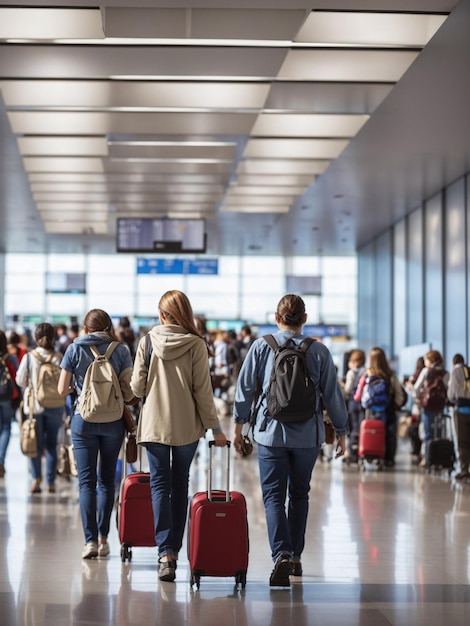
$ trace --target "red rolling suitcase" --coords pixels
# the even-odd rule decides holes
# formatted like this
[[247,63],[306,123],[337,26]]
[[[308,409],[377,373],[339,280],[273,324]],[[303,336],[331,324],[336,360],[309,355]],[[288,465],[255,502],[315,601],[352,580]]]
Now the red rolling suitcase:
[[379,470],[383,468],[385,455],[385,425],[381,420],[373,419],[364,419],[360,424],[358,457],[361,467],[364,468],[365,461],[369,462],[378,461]]
[[[212,451],[215,441],[209,441],[209,450],[208,488],[206,492],[199,492],[192,497],[190,505],[188,537],[188,556],[191,574],[190,582],[191,588],[195,583],[199,589],[201,576],[235,577],[236,585],[245,588],[249,547],[247,513],[245,497],[240,492],[229,491],[230,469],[230,442],[227,441],[226,490],[212,490]],[[217,547],[223,545],[223,550]]]
[[[119,537],[121,544],[121,562],[132,559],[132,547],[151,547],[156,546],[155,537],[155,528],[152,505],[150,485],[150,474],[139,470],[124,477],[121,483],[118,505],[117,522]],[[128,467],[124,458],[123,467]]]

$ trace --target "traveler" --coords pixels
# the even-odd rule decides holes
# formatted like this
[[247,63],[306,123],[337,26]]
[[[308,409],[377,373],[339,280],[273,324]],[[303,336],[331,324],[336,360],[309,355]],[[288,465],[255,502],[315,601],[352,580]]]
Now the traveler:
[[135,356],[135,346],[136,336],[134,331],[131,326],[130,319],[126,316],[120,318],[119,325],[117,330],[117,334],[119,338],[123,343],[127,345],[130,351],[132,360],[134,360]]
[[28,352],[26,345],[24,345],[20,336],[16,331],[12,331],[9,336],[8,341],[8,351],[16,357],[19,365],[22,359]]
[[[244,361],[238,378],[234,409],[235,430],[234,443],[235,450],[242,455],[243,448],[243,426],[250,421],[251,409],[259,385],[262,391],[261,405],[256,413],[253,435],[258,445],[259,471],[269,539],[274,567],[270,577],[270,586],[290,586],[289,575],[302,576],[301,556],[304,548],[309,499],[310,482],[313,468],[325,437],[325,430],[320,404],[320,395],[339,439],[336,445],[336,458],[345,453],[348,416],[342,392],[338,384],[336,369],[328,349],[321,342],[314,342],[308,346],[306,356],[308,371],[315,388],[316,402],[311,408],[311,416],[302,422],[286,423],[274,419],[268,414],[265,393],[269,385],[274,362],[274,352],[262,336],[254,341]],[[287,341],[299,346],[303,341],[302,329],[307,319],[304,301],[297,295],[288,294],[281,299],[277,306],[276,319],[279,331],[272,335],[279,346]],[[288,501],[286,513],[286,494]]]
[[134,364],[131,386],[136,397],[145,398],[137,432],[137,441],[146,448],[149,462],[152,502],[159,558],[159,580],[174,582],[178,556],[181,549],[187,514],[189,470],[200,438],[204,437],[206,430],[211,429],[217,446],[226,446],[226,439],[221,429],[215,408],[210,376],[208,348],[206,342],[197,329],[190,301],[184,293],[173,289],[162,296],[158,305],[160,325],[153,327],[148,334],[139,341]]
[[239,349],[241,361],[245,359],[248,352],[255,339],[252,334],[252,328],[248,325],[244,325],[240,331],[240,338]]
[[[113,421],[104,423],[85,421],[79,413],[77,401],[71,419],[71,435],[77,463],[79,487],[79,502],[85,541],[82,558],[89,559],[99,556],[104,557],[109,554],[109,545],[107,541],[114,502],[114,483],[117,460],[124,436],[125,429],[123,420],[119,418]],[[72,391],[71,384],[73,376],[76,391],[80,397],[87,369],[95,359],[90,346],[94,346],[103,355],[111,342],[118,341],[109,314],[100,309],[92,309],[86,315],[83,322],[84,334],[76,339],[67,349],[61,364],[62,370],[59,383],[59,391],[65,396]],[[134,398],[130,385],[132,370],[132,361],[129,351],[125,345],[119,343],[109,359],[118,377],[124,402],[129,404]]]
[[365,370],[365,365],[366,357],[364,351],[359,349],[355,349],[350,354],[344,387],[344,393],[347,405],[349,418],[349,427],[350,431],[348,439],[348,449],[347,462],[357,463],[358,459],[358,446],[360,425],[364,417],[364,411],[360,402],[354,400],[354,396],[360,379]]
[[417,403],[421,411],[421,420],[423,424],[424,432],[423,442],[424,444],[424,455],[419,465],[424,468],[428,466],[428,445],[430,440],[435,437],[434,430],[435,417],[442,413],[445,405],[446,397],[437,405],[429,406],[422,406],[425,402],[425,397],[428,393],[431,381],[437,379],[442,381],[445,389],[447,388],[449,379],[449,373],[444,369],[442,356],[440,352],[436,350],[432,350],[427,352],[424,358],[425,367],[421,371],[414,385],[415,397]]
[[[362,375],[354,395],[354,401],[361,401],[364,409],[369,403],[366,398],[372,395],[376,386],[370,380],[371,376],[382,382],[385,393],[383,400],[375,399],[368,408],[370,417],[383,421],[385,428],[385,467],[394,467],[397,444],[397,413],[407,399],[406,393],[396,375],[388,363],[384,350],[379,347],[373,347],[369,354],[369,367]],[[366,411],[366,418],[369,416]]]
[[1,380],[7,383],[7,379],[12,381],[5,387],[5,393],[0,394],[0,478],[4,477],[5,473],[5,460],[11,434],[11,424],[14,417],[16,401],[20,394],[15,382],[18,363],[15,356],[8,353],[7,340],[4,330],[0,330],[0,364]]
[[449,401],[455,405],[456,429],[458,451],[460,466],[460,471],[455,477],[457,480],[468,479],[470,476],[469,470],[470,466],[470,370],[465,364],[464,358],[460,353],[453,356],[453,369],[450,374],[448,390],[447,391]]
[[60,353],[64,354],[68,346],[72,343],[72,339],[70,337],[68,333],[66,324],[61,323],[56,326],[57,342],[57,348]]
[[48,323],[41,323],[36,327],[34,336],[37,347],[22,359],[17,372],[16,381],[24,390],[24,413],[29,414],[29,393],[34,399],[33,412],[37,427],[38,449],[37,455],[30,459],[31,474],[33,481],[30,491],[33,495],[41,492],[42,475],[42,461],[44,449],[46,460],[46,479],[49,493],[54,493],[57,470],[57,446],[58,434],[64,419],[64,411],[65,399],[62,406],[51,408],[46,408],[40,404],[37,396],[38,390],[38,380],[41,363],[39,359],[50,359],[59,368],[63,355],[55,351],[54,343],[55,331],[53,326]]

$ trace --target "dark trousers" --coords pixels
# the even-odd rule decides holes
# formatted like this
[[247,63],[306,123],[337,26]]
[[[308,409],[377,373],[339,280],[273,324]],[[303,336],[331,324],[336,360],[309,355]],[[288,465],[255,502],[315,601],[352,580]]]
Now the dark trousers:
[[470,414],[461,413],[457,411],[457,438],[460,466],[461,472],[468,472],[470,465]]
[[351,400],[348,404],[349,425],[350,431],[348,441],[348,452],[351,459],[357,459],[358,455],[359,432],[361,423],[365,415],[364,409],[362,408],[360,403]]

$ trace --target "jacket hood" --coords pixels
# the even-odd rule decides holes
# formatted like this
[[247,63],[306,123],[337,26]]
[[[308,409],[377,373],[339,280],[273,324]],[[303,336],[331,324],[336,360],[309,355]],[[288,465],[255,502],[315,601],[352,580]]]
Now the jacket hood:
[[74,341],[74,343],[84,346],[97,345],[97,344],[110,343],[113,341],[110,336],[106,333],[102,332],[98,332],[96,333],[91,333],[77,337]]
[[202,341],[201,338],[189,332],[185,329],[177,325],[164,324],[151,328],[150,335],[153,349],[156,355],[163,360],[172,360],[180,357],[191,349],[198,341]]

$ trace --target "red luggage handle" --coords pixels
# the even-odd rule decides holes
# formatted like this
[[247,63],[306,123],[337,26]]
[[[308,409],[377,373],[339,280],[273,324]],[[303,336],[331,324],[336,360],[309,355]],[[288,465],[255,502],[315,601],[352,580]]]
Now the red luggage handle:
[[[212,502],[213,501],[212,492],[212,449],[215,444],[215,440],[209,440],[209,463],[207,477],[207,488],[208,500]],[[229,483],[230,483],[230,450],[231,442],[227,440],[226,444],[227,454],[226,477],[226,494],[225,501],[228,502],[230,501]]]

